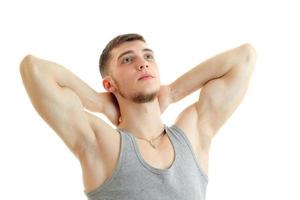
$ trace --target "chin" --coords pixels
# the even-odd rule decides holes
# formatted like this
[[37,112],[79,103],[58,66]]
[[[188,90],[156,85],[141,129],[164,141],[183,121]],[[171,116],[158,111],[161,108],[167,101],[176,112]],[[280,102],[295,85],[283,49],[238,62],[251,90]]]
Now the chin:
[[142,93],[134,95],[132,99],[134,101],[132,102],[141,103],[146,103],[154,101],[157,97],[157,92],[151,92],[153,93],[142,94]]

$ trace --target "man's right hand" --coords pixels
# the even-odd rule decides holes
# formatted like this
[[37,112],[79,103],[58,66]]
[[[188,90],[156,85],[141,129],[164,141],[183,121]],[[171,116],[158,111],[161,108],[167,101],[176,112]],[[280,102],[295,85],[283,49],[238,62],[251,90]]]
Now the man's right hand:
[[120,112],[119,105],[117,100],[113,94],[109,92],[100,92],[102,93],[98,93],[100,98],[102,102],[102,106],[103,106],[101,111],[116,127],[120,122]]

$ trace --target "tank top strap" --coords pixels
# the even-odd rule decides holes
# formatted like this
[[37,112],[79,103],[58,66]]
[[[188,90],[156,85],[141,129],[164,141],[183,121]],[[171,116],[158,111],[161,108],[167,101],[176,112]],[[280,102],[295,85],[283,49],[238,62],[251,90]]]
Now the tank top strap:
[[194,161],[198,169],[206,182],[208,182],[208,177],[204,172],[204,171],[200,165],[198,163],[196,155],[193,149],[192,145],[190,141],[184,132],[181,128],[174,124],[172,125],[167,127],[169,130],[171,137],[175,138],[172,140],[176,143],[177,143],[178,148],[178,152],[180,152],[180,155],[184,157],[187,156],[191,156],[191,157]]

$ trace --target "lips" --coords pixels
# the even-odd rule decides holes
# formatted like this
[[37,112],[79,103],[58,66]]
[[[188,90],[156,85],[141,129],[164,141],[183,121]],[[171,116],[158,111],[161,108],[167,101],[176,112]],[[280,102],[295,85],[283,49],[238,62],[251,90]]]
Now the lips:
[[154,77],[149,74],[145,74],[141,76],[138,80],[141,80],[143,78],[149,78],[149,77],[153,78]]

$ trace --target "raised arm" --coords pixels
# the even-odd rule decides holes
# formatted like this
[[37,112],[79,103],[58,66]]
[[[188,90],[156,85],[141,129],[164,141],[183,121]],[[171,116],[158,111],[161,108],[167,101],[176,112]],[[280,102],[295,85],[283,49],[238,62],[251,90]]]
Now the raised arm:
[[[191,108],[194,107],[197,114],[192,116],[197,116],[197,124],[201,127],[205,126],[211,128],[212,137],[221,126],[224,123],[237,107],[243,98],[248,86],[256,61],[256,52],[250,44],[243,44],[241,46],[225,51],[210,58],[191,69],[168,86],[171,100],[175,102],[183,98],[196,90],[201,88],[201,94],[198,101],[191,105]],[[204,130],[199,130],[200,132]]]
[[[176,102],[197,90],[202,88],[208,81],[222,77],[235,67],[247,64],[249,65],[252,58],[252,61],[255,53],[253,47],[249,44],[244,44],[237,47],[223,52],[212,57],[206,60],[193,68],[181,76],[169,85],[167,86],[170,88],[170,92],[172,103]],[[253,67],[253,61],[251,64]]]
[[[109,101],[110,97],[108,93],[98,93],[67,69],[56,63],[38,58],[29,54],[22,61],[20,65],[20,73],[26,90],[34,107],[38,113],[63,140],[72,152],[77,156],[88,146],[91,146],[95,139],[93,127],[93,123],[94,116],[83,109],[86,108],[94,112],[102,112],[110,106]],[[99,119],[102,126],[108,128],[105,122]]]

